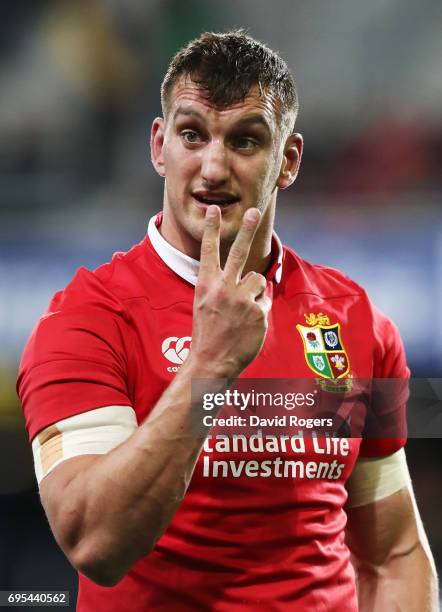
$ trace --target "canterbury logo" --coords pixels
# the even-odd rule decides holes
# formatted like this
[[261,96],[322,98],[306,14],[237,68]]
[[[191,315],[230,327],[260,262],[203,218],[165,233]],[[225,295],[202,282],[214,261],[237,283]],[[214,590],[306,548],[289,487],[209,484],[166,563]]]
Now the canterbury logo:
[[165,339],[162,344],[162,352],[165,358],[171,362],[175,364],[179,365],[183,364],[189,353],[192,338],[187,336],[182,338],[174,337],[170,337]]

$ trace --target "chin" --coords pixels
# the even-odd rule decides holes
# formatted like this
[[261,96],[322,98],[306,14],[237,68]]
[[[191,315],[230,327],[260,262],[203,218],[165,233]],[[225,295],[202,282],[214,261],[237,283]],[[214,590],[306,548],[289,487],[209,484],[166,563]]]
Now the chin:
[[[205,211],[192,206],[189,210],[182,211],[177,220],[182,229],[194,240],[201,243],[204,231],[205,219]],[[222,215],[221,220],[221,224],[220,241],[231,244],[234,240],[240,228],[243,215],[245,211],[243,209],[235,211],[235,214]]]

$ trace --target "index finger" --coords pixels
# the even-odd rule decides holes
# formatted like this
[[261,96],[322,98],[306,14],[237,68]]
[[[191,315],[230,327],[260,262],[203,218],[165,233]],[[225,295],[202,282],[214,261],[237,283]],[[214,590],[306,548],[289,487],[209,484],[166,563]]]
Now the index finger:
[[244,215],[241,227],[230,249],[224,269],[225,275],[236,282],[240,280],[242,272],[246,263],[255,234],[261,215],[258,209],[252,208],[246,211]]
[[199,278],[209,278],[220,269],[220,255],[219,251],[220,237],[220,218],[221,216],[219,207],[215,205],[210,205],[206,211],[205,222],[201,246]]

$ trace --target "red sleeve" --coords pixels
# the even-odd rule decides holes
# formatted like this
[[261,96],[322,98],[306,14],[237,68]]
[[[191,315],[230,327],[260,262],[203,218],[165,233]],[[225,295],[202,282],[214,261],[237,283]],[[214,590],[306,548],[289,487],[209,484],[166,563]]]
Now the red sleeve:
[[22,404],[30,441],[42,429],[59,420],[93,409],[110,405],[132,405],[127,388],[126,371],[126,351],[124,343],[124,323],[121,317],[104,302],[100,306],[95,294],[93,304],[90,300],[81,306],[74,302],[73,308],[69,304],[70,300],[62,293],[63,299],[59,310],[50,312],[41,319],[34,330],[25,348],[20,366],[17,389]]
[[376,426],[377,430],[373,436],[369,435],[362,440],[359,456],[366,457],[386,456],[395,452],[405,445],[407,436],[406,417],[406,404],[408,397],[408,383],[410,372],[407,366],[405,353],[402,341],[398,330],[392,321],[371,305],[373,316],[374,348],[373,374],[374,386],[378,389],[377,398],[373,401],[379,405],[371,409],[378,410]]

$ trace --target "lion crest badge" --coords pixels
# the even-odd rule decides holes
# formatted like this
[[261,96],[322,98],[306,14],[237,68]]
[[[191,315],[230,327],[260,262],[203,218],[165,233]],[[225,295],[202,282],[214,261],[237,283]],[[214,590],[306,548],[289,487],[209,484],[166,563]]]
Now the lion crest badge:
[[342,378],[348,375],[350,371],[350,362],[341,338],[340,323],[331,324],[328,316],[322,313],[309,313],[304,315],[306,323],[306,325],[298,324],[296,327],[302,338],[304,346],[304,353],[307,365],[313,372],[323,378],[330,379],[337,379]]

